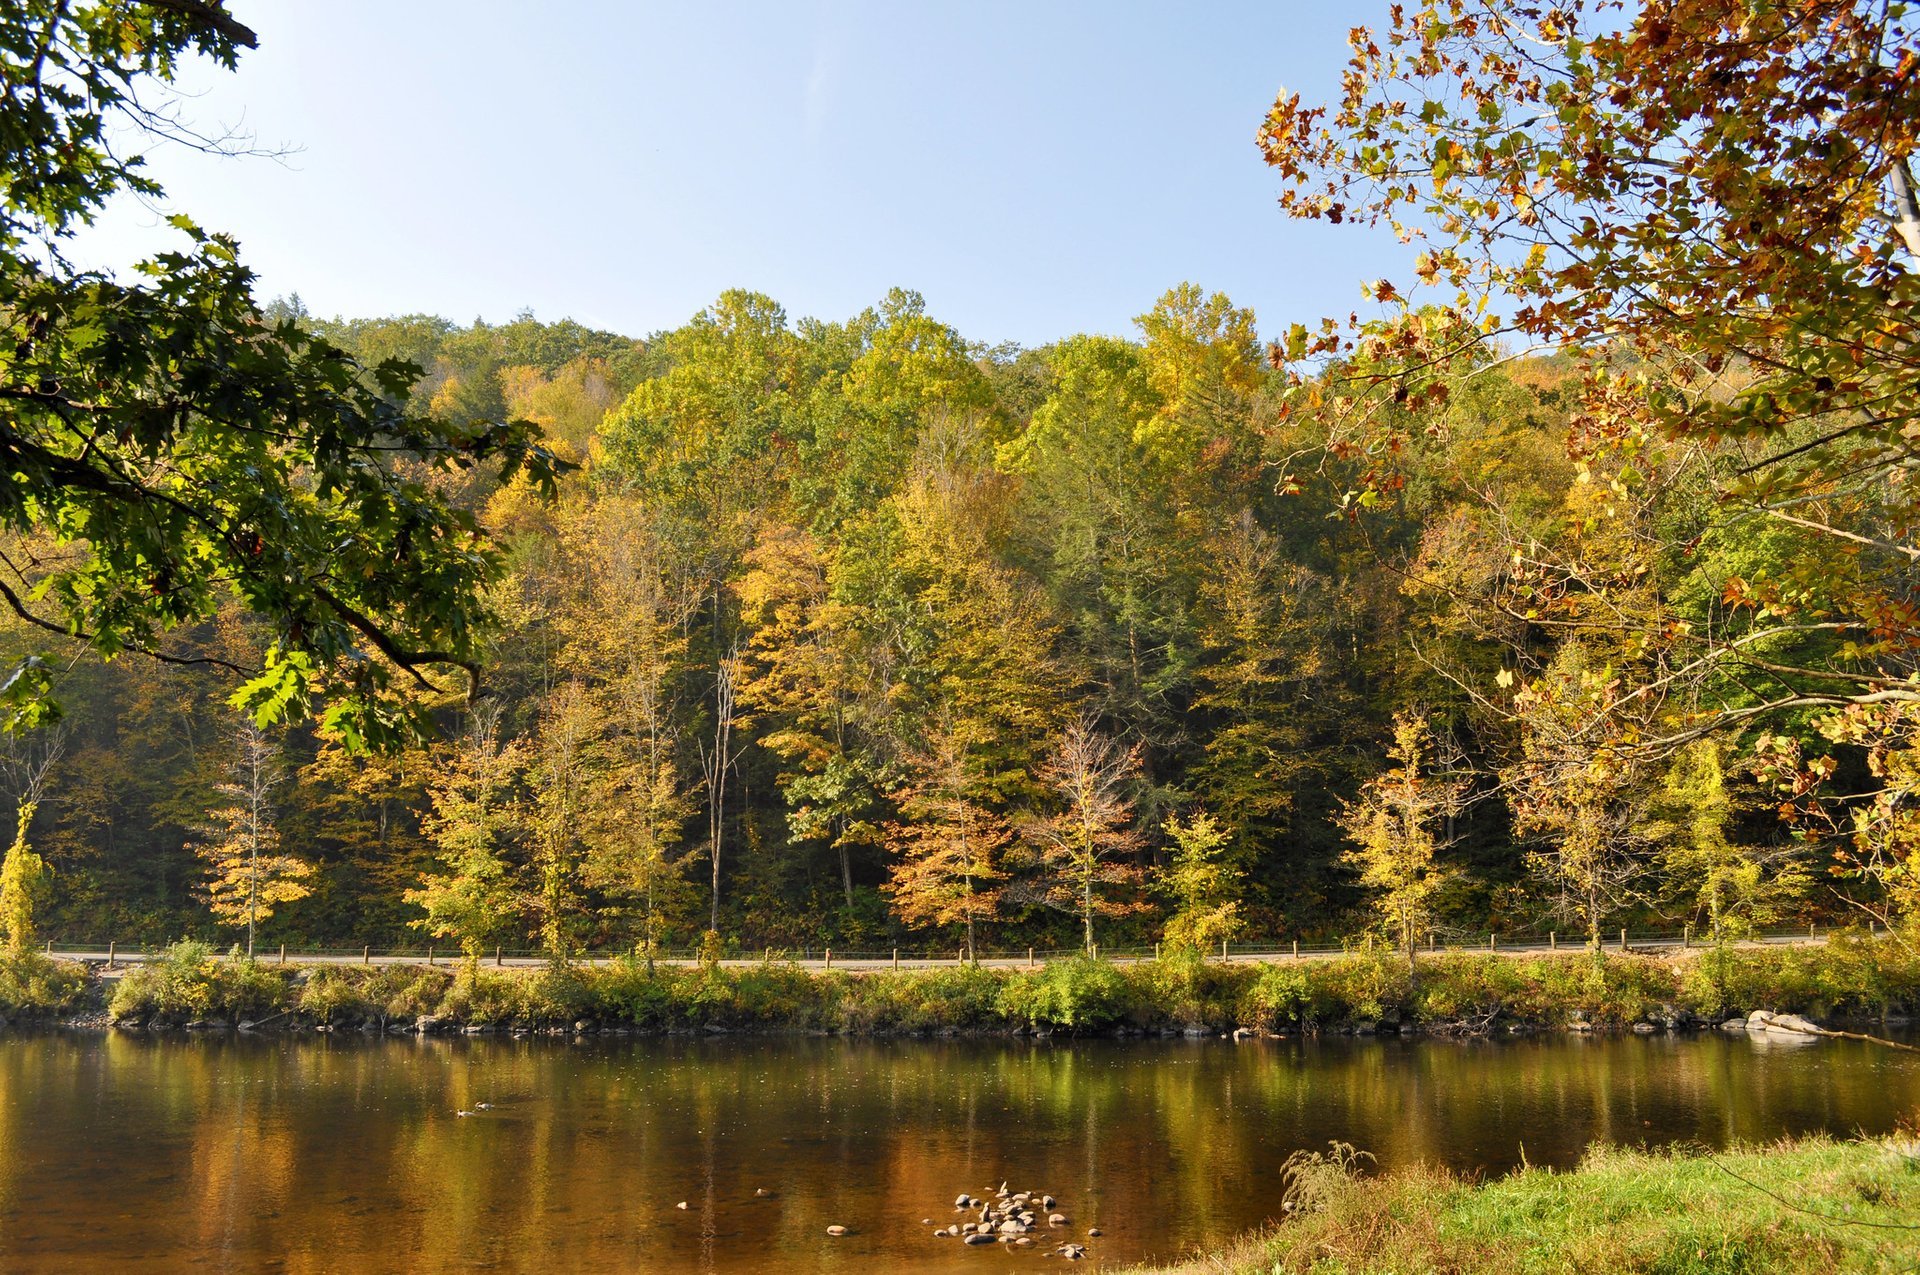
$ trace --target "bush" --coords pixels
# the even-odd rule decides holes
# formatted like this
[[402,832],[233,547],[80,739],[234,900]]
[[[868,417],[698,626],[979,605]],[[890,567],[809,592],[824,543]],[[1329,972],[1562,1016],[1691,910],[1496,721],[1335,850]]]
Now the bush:
[[208,943],[185,939],[168,948],[161,959],[130,969],[121,979],[108,1004],[114,1018],[170,1021],[257,1018],[285,1009],[291,1001],[290,984],[284,975],[241,956],[217,959]]
[[1245,964],[1230,965],[1209,962],[1201,952],[1188,950],[1175,952],[1163,958],[1131,964],[1121,969],[1128,986],[1128,1019],[1140,1026],[1203,1024],[1213,1027],[1230,1026],[1240,1020],[1242,1004],[1248,987],[1257,979],[1257,967]]
[[1235,1017],[1242,1025],[1270,1030],[1313,1023],[1314,1000],[1304,967],[1298,964],[1263,964],[1241,991]]
[[860,1031],[922,1031],[944,1029],[973,1029],[1001,1023],[1000,1000],[1009,977],[1003,972],[977,965],[965,964],[953,967],[866,974],[848,979],[842,1001],[840,1025],[845,1029]]
[[1126,980],[1112,963],[1086,957],[1050,962],[1038,971],[1017,973],[1006,982],[998,1001],[998,1009],[1008,1019],[1035,1027],[1076,1030],[1106,1027],[1120,1020],[1126,1011],[1128,987]]
[[1396,1022],[1410,1013],[1412,985],[1407,963],[1400,955],[1382,950],[1352,954],[1308,964],[1308,985],[1312,992],[1311,1021],[1328,1022],[1368,1020]]
[[502,1025],[513,1021],[520,1008],[520,999],[513,979],[505,973],[486,971],[473,964],[462,965],[448,986],[438,1009],[440,1015],[473,1025]]
[[0,951],[0,1017],[37,1017],[70,1014],[80,1007],[89,990],[89,978],[85,966],[77,962],[59,961],[32,950]]

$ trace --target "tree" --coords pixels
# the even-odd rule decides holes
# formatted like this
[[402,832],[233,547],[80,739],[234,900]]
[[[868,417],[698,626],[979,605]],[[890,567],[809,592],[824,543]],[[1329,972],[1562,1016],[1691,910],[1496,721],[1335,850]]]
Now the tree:
[[[1911,166],[1919,114],[1911,7],[1865,0],[1526,3],[1522,0],[1439,0],[1396,9],[1384,38],[1357,29],[1340,102],[1329,111],[1282,94],[1261,133],[1267,157],[1289,183],[1281,203],[1294,216],[1385,226],[1420,247],[1414,274],[1440,294],[1432,306],[1387,279],[1368,286],[1386,315],[1360,324],[1295,325],[1272,357],[1296,367],[1292,408],[1320,417],[1353,506],[1381,502],[1405,480],[1401,462],[1463,384],[1512,355],[1515,341],[1560,351],[1578,376],[1573,423],[1580,452],[1623,493],[1635,488],[1649,446],[1687,452],[1709,488],[1711,516],[1686,539],[1756,546],[1786,527],[1825,547],[1786,555],[1764,576],[1728,571],[1717,583],[1728,623],[1703,624],[1629,607],[1625,623],[1600,622],[1620,644],[1643,643],[1658,675],[1623,683],[1622,693],[1671,706],[1625,746],[1648,764],[1663,764],[1693,740],[1762,725],[1768,732],[1847,731],[1849,708],[1920,702],[1911,581],[1920,511],[1906,474],[1920,454],[1920,358],[1910,319],[1920,295],[1920,213]],[[1818,726],[1807,710],[1843,710]],[[1812,816],[1808,829],[1846,823]],[[1316,375],[1296,365],[1326,357]]]
[[749,632],[740,699],[755,714],[749,724],[760,728],[759,742],[791,766],[777,778],[789,806],[788,827],[796,839],[824,841],[836,852],[846,908],[854,908],[853,849],[879,840],[874,815],[878,796],[870,756],[859,745],[869,700],[850,633],[855,620],[848,607],[830,598],[827,560],[814,536],[775,523],[764,530],[747,560],[750,568],[737,587]]
[[1664,880],[1684,899],[1690,911],[1705,913],[1710,936],[1716,947],[1778,917],[1783,906],[1805,893],[1811,881],[1803,866],[1793,861],[1802,849],[1796,845],[1784,853],[1732,842],[1725,829],[1734,809],[1727,788],[1720,741],[1701,738],[1681,749],[1674,757],[1650,806],[1649,838],[1664,845]]
[[565,570],[578,587],[558,616],[568,640],[562,661],[586,685],[596,716],[594,746],[598,754],[592,793],[584,802],[585,882],[639,911],[641,941],[649,949],[661,939],[661,919],[677,910],[688,892],[681,849],[696,805],[684,770],[684,706],[688,626],[701,599],[649,510],[633,499],[603,495],[564,522]]
[[570,960],[580,917],[579,885],[582,829],[587,820],[586,804],[594,790],[595,760],[591,754],[599,717],[580,681],[570,679],[554,689],[543,708],[529,774],[532,796],[527,822],[531,834],[534,883],[526,909],[537,924],[539,938],[551,961],[562,966]]
[[[1552,894],[1552,911],[1581,923],[1591,948],[1598,951],[1607,918],[1626,904],[1643,901],[1640,885],[1646,875],[1645,766],[1609,715],[1595,707],[1614,701],[1620,694],[1614,669],[1593,666],[1580,643],[1565,644],[1546,672],[1514,696],[1522,731],[1521,754],[1503,774],[1513,812],[1515,833],[1545,842],[1528,860]],[[1614,727],[1612,733],[1600,733],[1595,724]]]
[[279,853],[280,835],[271,794],[287,779],[280,748],[258,725],[243,720],[233,730],[234,756],[226,780],[215,785],[215,791],[232,803],[208,812],[207,821],[199,827],[193,850],[208,865],[203,897],[219,923],[246,929],[246,956],[253,956],[257,923],[271,918],[277,906],[306,897],[312,891],[305,882],[313,873],[312,865],[295,856]]
[[1169,815],[1162,828],[1172,842],[1168,864],[1156,873],[1156,885],[1173,901],[1174,910],[1163,931],[1164,942],[1175,952],[1206,953],[1241,930],[1240,899],[1244,872],[1229,860],[1230,835],[1222,824],[1206,811],[1196,811],[1185,821]]
[[1371,905],[1413,969],[1419,936],[1432,922],[1434,897],[1446,880],[1447,872],[1435,864],[1436,851],[1442,846],[1434,825],[1447,826],[1463,805],[1467,781],[1432,773],[1433,736],[1423,715],[1405,710],[1394,717],[1394,739],[1387,753],[1394,765],[1367,781],[1356,798],[1343,802],[1340,824],[1353,844],[1341,860],[1358,870],[1360,885],[1369,892]]
[[4,768],[14,790],[16,835],[0,865],[0,926],[4,927],[8,950],[19,952],[30,947],[34,938],[36,914],[48,895],[50,872],[41,856],[29,845],[29,833],[37,811],[44,800],[50,773],[64,751],[65,735],[61,728],[52,728],[31,743],[11,734],[4,738]]
[[[73,3],[27,0],[0,21],[0,304],[10,335],[0,346],[0,448],[10,480],[0,491],[0,529],[48,534],[67,552],[52,561],[0,560],[0,600],[32,626],[110,657],[129,651],[200,665],[221,660],[163,649],[164,635],[234,602],[264,620],[272,640],[233,698],[262,725],[298,716],[322,698],[327,728],[356,744],[387,746],[425,728],[423,710],[405,691],[436,687],[434,669],[475,670],[497,562],[470,515],[435,493],[433,477],[483,467],[550,487],[559,467],[530,426],[490,419],[436,420],[400,408],[419,367],[391,360],[368,369],[289,319],[272,323],[260,311],[232,240],[173,217],[184,246],[141,264],[135,284],[70,264],[66,245],[117,193],[162,197],[131,148],[143,137],[195,138],[150,97],[166,91],[183,59],[198,53],[230,68],[256,38],[215,3]],[[54,664],[36,652],[19,659],[1,689],[8,723],[27,724],[54,714]]]
[[1056,750],[1041,767],[1040,778],[1057,808],[1051,815],[1030,818],[1021,829],[1038,853],[1038,869],[1045,875],[1030,887],[1034,900],[1079,918],[1086,952],[1094,953],[1096,916],[1118,917],[1140,910],[1141,903],[1126,896],[1136,890],[1142,875],[1140,867],[1128,858],[1144,847],[1144,837],[1132,825],[1133,803],[1126,789],[1138,779],[1139,749],[1122,747],[1083,716],[1069,725]]
[[470,710],[465,733],[457,744],[441,748],[445,766],[428,791],[431,810],[422,827],[435,850],[440,871],[427,874],[404,898],[426,913],[410,924],[435,936],[457,938],[470,966],[477,965],[485,945],[517,911],[513,867],[508,855],[521,831],[525,813],[517,790],[528,761],[524,744],[501,740],[499,706],[483,702]]
[[960,736],[952,731],[939,731],[929,753],[909,759],[910,784],[893,795],[904,819],[887,826],[888,839],[897,857],[884,889],[902,920],[915,925],[962,925],[969,959],[975,959],[978,923],[999,916],[1005,897],[1003,855],[1014,838],[1005,820],[979,800],[974,762]]

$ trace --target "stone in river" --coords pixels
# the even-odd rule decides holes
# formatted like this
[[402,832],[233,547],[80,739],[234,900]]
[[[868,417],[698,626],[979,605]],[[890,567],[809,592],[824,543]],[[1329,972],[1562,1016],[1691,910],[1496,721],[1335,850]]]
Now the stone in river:
[[1055,1212],[1048,1215],[1048,1224],[1052,1226],[1061,1226],[1066,1224],[1069,1220],[1065,1215]]
[[847,1234],[847,1229],[844,1225],[829,1225],[826,1229],[826,1233],[830,1236],[842,1236]]
[[976,1232],[965,1236],[963,1242],[968,1245],[977,1245],[990,1244],[996,1242],[994,1237],[988,1234]]

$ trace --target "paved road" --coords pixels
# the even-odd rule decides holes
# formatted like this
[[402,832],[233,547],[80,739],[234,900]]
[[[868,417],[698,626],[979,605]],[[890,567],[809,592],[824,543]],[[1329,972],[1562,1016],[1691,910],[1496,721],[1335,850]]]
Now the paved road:
[[[956,957],[936,957],[902,954],[897,959],[891,956],[776,958],[810,970],[841,969],[852,971],[947,968],[967,963]],[[285,963],[303,965],[422,965],[429,959],[419,953],[302,953],[287,951]],[[55,945],[52,955],[103,967],[101,972],[112,976],[129,965],[162,959],[162,953],[85,948],[67,949]],[[1582,951],[1581,944],[1532,941],[1500,942],[1490,949],[1485,943],[1438,949],[1442,952],[1489,952],[1512,957]],[[1280,962],[1329,959],[1344,955],[1343,949],[1307,949],[1296,952],[1289,947],[1255,951],[1235,951],[1227,959],[1232,963]],[[1733,945],[1738,947],[1801,946],[1826,942],[1826,935],[1795,934],[1767,936]],[[487,956],[482,963],[490,967],[532,968],[547,965],[547,958],[540,955]],[[1677,952],[1684,946],[1680,937],[1631,939],[1628,947],[1635,952]],[[981,955],[978,965],[1004,968],[1031,968],[1028,955]],[[762,965],[764,958],[727,958],[720,963],[733,969]],[[677,955],[655,958],[660,965],[696,965],[692,956]],[[1109,956],[1114,962],[1127,963],[1151,959],[1150,954],[1128,952]],[[459,963],[457,954],[435,954],[432,963],[448,967]],[[257,959],[269,965],[282,960],[278,949],[260,951]],[[608,965],[617,957],[600,956],[577,959],[580,965]],[[1035,953],[1039,962],[1069,954]],[[1620,950],[1617,939],[1605,945],[1608,952]]]

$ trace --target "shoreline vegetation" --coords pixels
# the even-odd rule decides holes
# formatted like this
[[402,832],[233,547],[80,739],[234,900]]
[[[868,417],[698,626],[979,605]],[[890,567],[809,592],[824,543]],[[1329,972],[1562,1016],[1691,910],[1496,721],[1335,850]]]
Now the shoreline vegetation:
[[1512,1034],[1543,1030],[1656,1032],[1711,1028],[1760,1010],[1833,1021],[1903,1024],[1920,1002],[1920,953],[1897,938],[1839,935],[1822,945],[1637,954],[1583,952],[1523,957],[1456,952],[1422,958],[1410,972],[1403,957],[1379,950],[1314,961],[1217,963],[1193,954],[1122,963],[1076,957],[1025,969],[967,966],[891,971],[808,970],[789,963],[678,966],[625,958],[603,965],[490,968],[483,964],[350,966],[269,964],[182,941],[158,960],[107,978],[87,965],[28,952],[0,955],[0,1019],[139,1028],[324,1030],[395,1034],[465,1031],[551,1034],[800,1031],[855,1035],[974,1034],[1164,1035],[1377,1033]]
[[1486,1275],[1539,1271],[1734,1272],[1871,1272],[1911,1270],[1920,1220],[1920,1139],[1910,1127],[1886,1138],[1837,1141],[1819,1136],[1710,1152],[1695,1146],[1664,1152],[1596,1146],[1577,1169],[1561,1172],[1534,1167],[1485,1183],[1424,1165],[1373,1178],[1361,1172],[1366,1156],[1337,1145],[1329,1152],[1298,1156],[1288,1166],[1284,1222],[1211,1253],[1165,1266],[1136,1269],[1131,1275],[1341,1275],[1346,1272],[1472,1271]]

